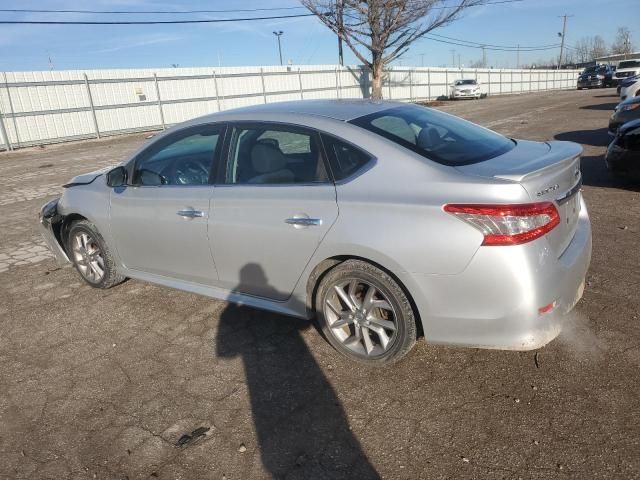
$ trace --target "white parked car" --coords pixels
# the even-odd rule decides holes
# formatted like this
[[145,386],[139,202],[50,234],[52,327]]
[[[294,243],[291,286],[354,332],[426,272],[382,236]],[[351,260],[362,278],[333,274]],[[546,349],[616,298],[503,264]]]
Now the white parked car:
[[453,100],[459,98],[470,98],[479,99],[481,95],[480,83],[473,79],[463,79],[454,81],[450,88],[449,98]]
[[624,80],[620,84],[620,100],[623,101],[631,97],[640,96],[640,75],[635,75],[637,76],[630,77]]
[[635,76],[640,74],[640,58],[636,58],[634,59],[624,60],[619,63],[613,78],[616,83],[619,84],[627,78]]

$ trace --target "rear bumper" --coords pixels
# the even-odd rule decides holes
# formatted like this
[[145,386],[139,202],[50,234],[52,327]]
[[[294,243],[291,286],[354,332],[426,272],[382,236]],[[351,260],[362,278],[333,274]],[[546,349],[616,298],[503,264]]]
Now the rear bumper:
[[[420,313],[426,340],[430,343],[513,350],[531,350],[544,346],[560,333],[566,314],[573,308],[582,295],[586,273],[590,262],[592,241],[590,221],[584,201],[575,234],[570,244],[558,259],[544,237],[524,245],[504,247],[481,247],[463,272],[456,275],[411,275],[419,291],[414,297]],[[555,303],[555,310],[540,315],[538,308]]]
[[62,219],[57,210],[58,198],[46,204],[42,207],[39,213],[39,221],[41,234],[47,245],[54,255],[57,263],[61,266],[71,263],[66,253],[62,247],[55,232],[55,228],[62,220]]

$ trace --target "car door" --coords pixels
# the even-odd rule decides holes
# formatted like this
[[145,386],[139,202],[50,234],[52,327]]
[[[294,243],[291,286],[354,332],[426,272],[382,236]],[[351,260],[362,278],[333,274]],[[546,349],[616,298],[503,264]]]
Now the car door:
[[222,125],[200,125],[183,129],[161,138],[137,155],[129,169],[131,181],[126,187],[114,189],[111,194],[110,222],[118,254],[127,268],[180,280],[214,286],[217,280],[217,274],[210,248],[207,231],[213,185],[210,181],[216,157],[221,147],[224,130]]
[[295,126],[266,123],[230,125],[225,158],[214,193],[210,218],[210,237],[221,286],[242,293],[279,300],[283,300],[289,297],[309,260],[338,216],[335,187],[330,178],[318,134],[313,131]]

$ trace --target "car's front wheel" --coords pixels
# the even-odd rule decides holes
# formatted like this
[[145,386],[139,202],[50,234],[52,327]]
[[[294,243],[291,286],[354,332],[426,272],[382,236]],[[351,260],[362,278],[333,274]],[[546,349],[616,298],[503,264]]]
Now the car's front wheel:
[[124,281],[125,277],[117,273],[114,260],[104,240],[95,225],[87,220],[81,220],[73,223],[70,229],[67,239],[67,251],[77,271],[88,284],[96,288],[107,289]]
[[382,365],[395,362],[408,353],[416,342],[416,321],[410,301],[404,291],[390,275],[375,266],[360,260],[347,260],[330,270],[323,278],[319,286],[316,298],[316,311],[320,327],[325,337],[336,350],[350,358],[369,365]]

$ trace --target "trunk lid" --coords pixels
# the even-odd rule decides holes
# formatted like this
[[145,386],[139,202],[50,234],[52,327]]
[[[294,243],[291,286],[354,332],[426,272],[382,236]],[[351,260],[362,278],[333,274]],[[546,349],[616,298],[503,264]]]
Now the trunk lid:
[[504,154],[480,163],[457,167],[461,171],[467,174],[491,178],[499,178],[520,183],[527,192],[533,202],[552,201],[557,207],[561,221],[559,225],[546,235],[555,253],[559,258],[572,240],[576,230],[580,211],[581,197],[580,189],[581,185],[580,160],[583,148],[576,143],[559,141],[545,142],[535,142],[518,140],[515,148]]

